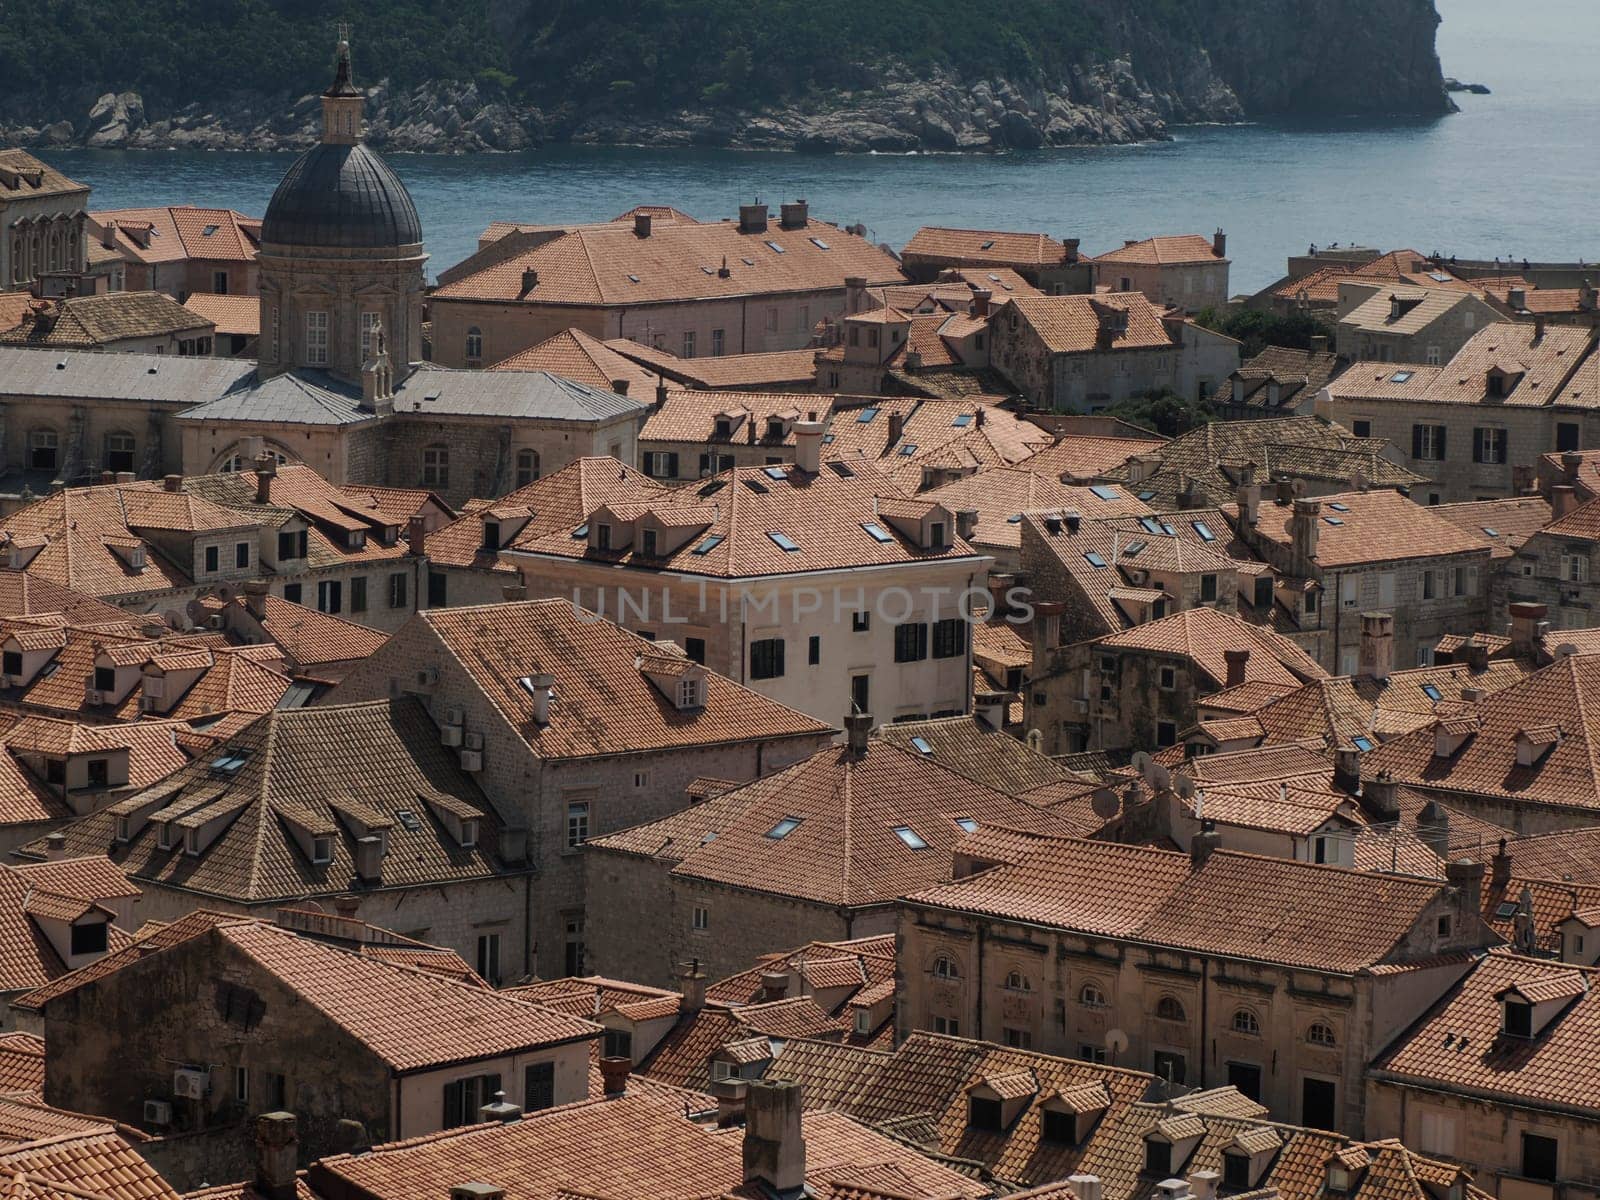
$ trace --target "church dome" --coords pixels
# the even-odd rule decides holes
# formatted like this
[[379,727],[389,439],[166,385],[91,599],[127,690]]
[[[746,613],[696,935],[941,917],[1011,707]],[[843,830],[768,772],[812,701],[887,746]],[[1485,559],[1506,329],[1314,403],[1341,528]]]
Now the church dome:
[[414,245],[423,241],[421,226],[412,198],[399,178],[382,159],[359,142],[341,144],[325,142],[306,152],[292,165],[273,194],[263,219],[262,242],[279,245],[355,249]]

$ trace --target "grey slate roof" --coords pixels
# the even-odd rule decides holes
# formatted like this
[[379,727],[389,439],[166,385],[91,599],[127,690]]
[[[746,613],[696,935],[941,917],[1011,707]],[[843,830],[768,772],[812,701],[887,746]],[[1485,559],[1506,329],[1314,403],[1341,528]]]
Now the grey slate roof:
[[254,362],[233,359],[142,354],[113,354],[91,351],[0,347],[0,397],[41,397],[167,403],[184,406],[204,403],[232,390],[254,375]]
[[608,422],[621,416],[643,415],[648,407],[643,401],[586,385],[545,372],[488,372],[425,367],[414,372],[395,392],[395,412],[419,411],[424,414],[472,415]]
[[366,146],[324,144],[311,148],[294,163],[278,185],[264,215],[261,238],[264,243],[314,247],[383,248],[417,245],[423,241],[420,221],[408,191],[389,166]]
[[301,370],[275,376],[265,381],[258,381],[253,371],[240,384],[179,415],[178,420],[229,422],[259,422],[316,425],[348,425],[377,420],[376,414],[360,409],[361,391],[336,379],[325,371]]

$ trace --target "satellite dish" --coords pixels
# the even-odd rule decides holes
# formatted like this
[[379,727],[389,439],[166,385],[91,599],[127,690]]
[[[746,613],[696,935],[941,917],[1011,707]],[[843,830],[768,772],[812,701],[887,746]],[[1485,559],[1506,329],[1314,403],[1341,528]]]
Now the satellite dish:
[[1567,642],[1563,642],[1556,648],[1555,657],[1560,658],[1564,658],[1577,654],[1577,648],[1573,643]]
[[1103,820],[1109,820],[1115,817],[1120,809],[1120,802],[1115,792],[1108,788],[1102,788],[1096,790],[1091,797],[1091,809],[1096,816]]
[[1130,764],[1134,770],[1143,775],[1148,772],[1152,762],[1151,756],[1146,751],[1137,751],[1131,757]]
[[1195,795],[1196,787],[1194,781],[1186,774],[1180,772],[1174,777],[1173,789],[1180,798],[1189,799]]
[[1127,1050],[1129,1043],[1129,1036],[1119,1028],[1112,1028],[1105,1033],[1104,1042],[1110,1060],[1114,1064],[1119,1054]]
[[1148,782],[1158,791],[1165,791],[1171,786],[1172,778],[1170,770],[1166,767],[1158,763],[1152,763]]

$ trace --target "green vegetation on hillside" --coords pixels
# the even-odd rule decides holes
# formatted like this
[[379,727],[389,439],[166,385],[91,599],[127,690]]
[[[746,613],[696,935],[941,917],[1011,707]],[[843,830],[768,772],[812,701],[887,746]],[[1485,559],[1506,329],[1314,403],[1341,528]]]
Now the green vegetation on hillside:
[[1250,359],[1269,346],[1310,349],[1312,336],[1323,335],[1329,337],[1329,345],[1333,348],[1337,327],[1327,316],[1309,313],[1281,314],[1270,310],[1240,309],[1229,311],[1206,309],[1196,315],[1196,323],[1241,341],[1241,358]]
[[1102,410],[1104,415],[1116,417],[1169,438],[1176,437],[1215,419],[1215,415],[1205,402],[1181,396],[1168,389],[1159,389],[1126,400]]

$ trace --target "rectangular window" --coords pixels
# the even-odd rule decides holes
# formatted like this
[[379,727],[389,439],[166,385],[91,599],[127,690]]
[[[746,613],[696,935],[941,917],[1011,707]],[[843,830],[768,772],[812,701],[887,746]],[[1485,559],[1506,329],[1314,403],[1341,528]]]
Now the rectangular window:
[[71,925],[69,953],[73,956],[89,954],[104,954],[108,946],[108,924],[104,921]]
[[967,648],[967,624],[962,618],[949,618],[936,621],[933,625],[933,656],[936,660],[958,657],[964,654]]
[[586,802],[569,802],[567,809],[567,823],[566,844],[569,849],[581,846],[589,838],[590,804]]
[[1490,464],[1504,464],[1507,460],[1507,432],[1504,428],[1482,427],[1474,427],[1473,461],[1477,463]]
[[234,1073],[234,1097],[236,1102],[242,1104],[248,1104],[250,1099],[249,1076],[249,1068],[242,1066],[236,1066]]
[[975,1130],[999,1133],[1003,1128],[1003,1106],[1000,1100],[987,1097],[974,1096],[969,1096],[969,1127]]
[[1377,577],[1378,605],[1386,609],[1391,608],[1395,605],[1396,589],[1396,573],[1392,572],[1380,572]]
[[1175,690],[1177,679],[1177,672],[1175,667],[1162,665],[1159,669],[1158,678],[1158,687],[1165,692]]
[[1082,1060],[1098,1064],[1105,1064],[1108,1060],[1108,1053],[1105,1046],[1090,1044],[1080,1044],[1077,1057]]
[[278,560],[291,560],[307,558],[308,549],[308,530],[279,532],[278,537]]
[[1555,1181],[1558,1176],[1558,1144],[1555,1138],[1523,1132],[1521,1136],[1522,1148],[1522,1175],[1532,1179]]
[[564,950],[565,974],[571,978],[584,974],[584,966],[586,955],[585,924],[583,916],[568,916],[565,927],[566,937]]
[[934,1032],[953,1037],[960,1036],[960,1027],[958,1019],[939,1016],[933,1018]]
[[1157,744],[1161,747],[1168,747],[1174,745],[1177,740],[1177,728],[1174,722],[1162,721],[1157,723]]
[[1201,601],[1216,601],[1218,594],[1218,583],[1217,576],[1213,574],[1206,574],[1201,577]]
[[235,569],[247,569],[250,565],[250,542],[238,542],[235,547]]
[[709,910],[700,906],[694,906],[692,916],[692,924],[694,929],[698,931],[709,930]]
[[608,1028],[605,1032],[603,1042],[603,1052],[606,1057],[632,1058],[632,1035],[630,1030]]
[[1145,1144],[1145,1173],[1163,1179],[1171,1175],[1171,1144],[1163,1141],[1147,1140]]
[[537,1111],[553,1107],[555,1103],[555,1065],[552,1061],[528,1064],[525,1071],[523,1106],[525,1111]]
[[685,331],[682,336],[682,352],[681,357],[686,358],[691,358],[695,357],[695,331]]
[[1427,600],[1436,598],[1437,590],[1437,579],[1436,572],[1432,569],[1425,569],[1422,574],[1422,599]]
[[919,622],[906,622],[895,627],[894,662],[899,663],[922,661],[928,657],[928,626]]
[[477,1123],[479,1119],[479,1110],[485,1105],[492,1102],[495,1093],[500,1090],[500,1076],[495,1073],[459,1079],[443,1087],[443,1099],[442,1128],[451,1128]]
[[782,677],[784,673],[784,638],[772,638],[755,641],[751,644],[749,677],[753,680],[764,680]]
[[1259,1102],[1261,1094],[1262,1072],[1260,1067],[1256,1065],[1236,1062],[1227,1062],[1227,1082],[1248,1098]]
[[269,359],[276,362],[279,357],[280,335],[280,312],[278,306],[274,305],[270,309],[270,329],[269,340],[270,350]]
[[712,356],[722,356],[725,352],[725,331],[719,328],[711,330],[711,352]]
[[288,602],[298,604],[302,601],[303,589],[301,583],[285,583],[283,591],[283,598]]
[[1580,449],[1580,426],[1575,423],[1559,422],[1556,426],[1556,451],[1561,452]]
[[1561,579],[1566,582],[1575,583],[1586,583],[1589,564],[1588,555],[1574,553],[1561,555]]
[[1371,436],[1371,424],[1370,420],[1354,420],[1352,423],[1352,431],[1355,437],[1366,438]]
[[443,571],[430,571],[428,575],[427,587],[428,593],[428,607],[434,608],[447,606],[447,577]]
[[305,315],[306,336],[305,361],[307,366],[315,367],[326,366],[328,362],[329,328],[329,314],[325,311],[308,311]]
[[116,690],[116,673],[115,668],[107,667],[95,667],[93,677],[93,685],[94,690],[110,692]]
[[477,936],[476,970],[479,976],[492,984],[498,984],[500,977],[500,933],[490,933]]
[[265,1102],[269,1110],[284,1110],[288,1107],[289,1093],[286,1076],[280,1073],[270,1072],[264,1075]]
[[808,638],[808,665],[812,666],[816,666],[820,664],[820,636],[813,635]]
[[205,547],[204,553],[205,571],[210,572],[217,572],[220,568],[220,547],[214,545]]
[[685,654],[690,660],[701,665],[705,665],[706,645],[704,638],[688,637],[684,641]]
[[1003,1027],[1003,1043],[1009,1047],[1021,1049],[1031,1049],[1031,1031],[1012,1027]]
[[863,610],[851,614],[851,624],[852,632],[867,632],[870,628],[870,611]]
[[1443,425],[1423,424],[1413,424],[1412,457],[1417,460],[1428,461],[1443,461],[1446,456],[1446,429]]
[[317,606],[319,611],[331,614],[337,614],[342,611],[342,602],[343,588],[342,581],[336,580],[325,580],[318,583],[318,595]]
[[103,757],[87,760],[87,786],[91,788],[104,788],[109,786],[109,761]]
[[1418,1149],[1427,1154],[1453,1157],[1456,1153],[1456,1119],[1448,1114],[1424,1111],[1421,1115]]
[[363,613],[367,611],[368,605],[368,581],[366,576],[358,576],[350,579],[350,612],[355,613]]
[[360,314],[360,351],[363,365],[372,356],[374,349],[373,335],[379,323],[379,314],[374,311],[365,311]]
[[389,575],[389,608],[394,609],[401,609],[406,607],[408,602],[408,576],[402,572],[396,572]]
[[851,677],[851,698],[852,712],[858,714],[870,712],[870,676],[865,674],[858,674]]

